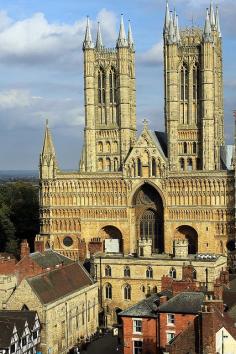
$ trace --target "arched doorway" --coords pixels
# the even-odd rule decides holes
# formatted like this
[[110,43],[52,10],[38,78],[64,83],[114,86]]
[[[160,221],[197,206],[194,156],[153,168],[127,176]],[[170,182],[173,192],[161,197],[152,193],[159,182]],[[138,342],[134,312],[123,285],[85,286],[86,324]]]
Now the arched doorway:
[[[110,252],[114,253],[123,252],[123,243],[122,234],[120,230],[117,227],[109,225],[102,228],[99,233],[99,238],[103,241],[103,245],[104,251]],[[110,240],[110,241],[106,241],[106,240]],[[113,243],[112,241],[113,239],[114,241]]]
[[198,251],[198,236],[197,232],[193,227],[185,225],[184,225],[177,228],[175,234],[175,239],[187,239],[188,241],[188,253],[191,254],[196,254]]
[[145,184],[141,186],[135,194],[133,199],[133,203],[135,210],[137,237],[139,239],[152,239],[152,253],[160,253],[164,251],[163,223],[163,204],[161,196],[155,188],[146,182]]

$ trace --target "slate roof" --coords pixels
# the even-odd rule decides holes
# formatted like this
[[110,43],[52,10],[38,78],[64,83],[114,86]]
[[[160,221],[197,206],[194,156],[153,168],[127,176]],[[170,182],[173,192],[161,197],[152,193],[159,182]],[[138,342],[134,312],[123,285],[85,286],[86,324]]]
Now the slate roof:
[[128,317],[141,317],[156,318],[157,316],[157,311],[160,301],[160,297],[164,295],[167,296],[168,299],[172,296],[170,291],[167,291],[167,290],[160,293],[151,295],[151,296],[145,299],[123,311],[119,313],[119,316]]
[[197,314],[201,309],[201,305],[203,304],[204,298],[204,293],[200,292],[183,292],[179,294],[178,294],[172,298],[167,302],[160,305],[158,309],[159,312],[163,313],[174,313],[193,314]]
[[50,303],[55,301],[78,290],[93,284],[93,280],[81,264],[77,263],[73,263],[64,267],[52,270],[42,274],[32,277],[26,279],[33,291],[38,297],[42,304]]
[[40,267],[45,268],[53,268],[57,265],[60,264],[67,265],[73,263],[73,260],[58,253],[50,249],[47,250],[46,249],[43,253],[37,252],[31,253],[30,256],[34,262],[38,264]]
[[14,327],[15,325],[19,335],[22,336],[25,326],[25,322],[27,321],[30,329],[32,330],[35,322],[36,312],[37,311],[9,311],[3,310],[5,311],[0,311],[0,348],[2,349],[7,348],[10,346],[10,342],[12,335]]
[[157,139],[158,140],[161,147],[165,156],[167,157],[168,156],[167,149],[167,136],[165,132],[163,132],[155,131],[154,133]]

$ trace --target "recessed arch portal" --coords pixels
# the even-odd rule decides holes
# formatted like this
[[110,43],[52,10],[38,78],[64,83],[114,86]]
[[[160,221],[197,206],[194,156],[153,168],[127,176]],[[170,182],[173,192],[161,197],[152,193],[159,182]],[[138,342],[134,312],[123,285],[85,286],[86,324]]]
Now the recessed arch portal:
[[153,186],[148,183],[144,183],[135,193],[133,197],[132,204],[135,209],[136,229],[137,239],[152,239],[152,253],[160,253],[164,251],[163,223],[163,202],[161,197],[157,190]]
[[[123,250],[123,239],[121,231],[116,227],[111,225],[106,225],[108,226],[105,226],[100,230],[98,235],[101,240],[103,241],[104,249],[105,251],[105,240],[118,240],[118,250],[115,246],[115,243],[114,246],[114,252],[115,250],[117,251],[113,253],[122,252]],[[112,250],[112,246],[111,244],[111,248]]]
[[175,232],[175,239],[187,239],[188,241],[188,253],[191,254],[196,254],[198,251],[198,234],[196,230],[192,227],[187,225],[182,225],[177,228]]

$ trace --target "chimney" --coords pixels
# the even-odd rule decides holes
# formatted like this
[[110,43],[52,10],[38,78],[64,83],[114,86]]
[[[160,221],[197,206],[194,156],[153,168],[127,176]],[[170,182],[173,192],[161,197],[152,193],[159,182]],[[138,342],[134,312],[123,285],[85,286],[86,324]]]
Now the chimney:
[[160,301],[160,305],[167,302],[168,300],[167,296],[163,296],[165,295],[161,296],[159,299]]
[[22,240],[20,248],[21,248],[20,255],[20,257],[21,259],[30,254],[30,249],[28,243],[26,239],[25,239],[23,240]]

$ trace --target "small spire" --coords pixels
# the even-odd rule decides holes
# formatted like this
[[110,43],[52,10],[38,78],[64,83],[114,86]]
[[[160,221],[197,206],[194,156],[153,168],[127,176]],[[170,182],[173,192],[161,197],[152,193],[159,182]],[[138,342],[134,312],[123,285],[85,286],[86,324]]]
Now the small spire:
[[207,8],[205,23],[203,38],[204,38],[205,42],[212,42],[211,26],[210,21],[209,12]]
[[134,47],[134,43],[132,31],[131,26],[130,20],[129,19],[128,30],[128,46],[133,49]]
[[101,32],[100,22],[98,22],[97,36],[96,41],[96,49],[103,49],[104,46],[103,45],[102,37]]
[[170,17],[170,23],[169,28],[168,39],[168,43],[171,44],[175,44],[176,42],[176,31],[174,25],[174,20],[171,12]]
[[90,21],[88,16],[87,18],[87,22],[85,36],[83,44],[83,49],[90,49],[94,48],[94,47],[91,34],[90,25]]
[[176,15],[176,38],[178,43],[182,42],[181,41],[180,32],[179,28],[179,24],[178,15]]
[[210,7],[210,23],[213,28],[216,24],[215,17],[215,15],[213,5],[213,1],[211,0]]
[[219,38],[220,38],[222,37],[220,25],[219,10],[217,5],[216,8],[216,28],[218,32]]
[[55,157],[55,150],[51,135],[48,125],[48,119],[46,119],[46,123],[44,139],[43,147],[42,151],[42,155],[50,155]]
[[121,18],[119,34],[117,42],[117,48],[126,47],[127,47],[128,42],[127,44],[127,42],[125,30],[123,18],[123,14],[121,14]]
[[173,24],[176,29],[177,23],[177,16],[176,11],[174,8],[173,20]]
[[165,15],[164,30],[164,34],[167,33],[168,33],[170,22],[170,14],[168,0],[166,2],[166,11]]

